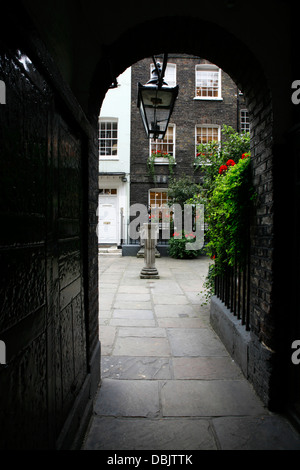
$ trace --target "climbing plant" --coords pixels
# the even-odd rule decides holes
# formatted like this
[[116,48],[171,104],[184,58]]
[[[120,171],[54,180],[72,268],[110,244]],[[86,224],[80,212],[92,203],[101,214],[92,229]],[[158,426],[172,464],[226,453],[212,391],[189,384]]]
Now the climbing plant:
[[249,245],[249,222],[251,215],[251,210],[255,201],[255,192],[252,184],[251,173],[251,162],[250,153],[243,153],[237,162],[232,159],[227,160],[224,164],[220,165],[218,173],[215,179],[214,188],[206,208],[208,224],[208,242],[206,246],[206,252],[214,261],[209,273],[206,286],[212,289],[215,276],[226,274],[226,270],[230,267],[236,266],[243,267],[246,261]]
[[159,150],[157,151],[153,151],[149,157],[148,156],[147,163],[148,173],[151,179],[155,182],[156,182],[155,165],[157,158],[161,158],[166,160],[167,162],[168,160],[169,168],[169,172],[170,176],[173,176],[174,170],[175,160],[174,156],[168,153]]
[[200,198],[205,204],[206,239],[205,251],[213,261],[208,273],[205,284],[208,298],[213,292],[215,276],[224,275],[230,266],[243,266],[249,245],[249,221],[251,210],[255,200],[255,194],[252,183],[251,174],[250,133],[237,133],[231,126],[222,126],[222,141],[202,144],[197,147],[198,152],[195,158],[195,169],[201,169],[203,177],[203,184]]
[[194,197],[194,195],[201,192],[201,184],[195,183],[191,176],[185,175],[179,178],[170,178],[168,188],[168,192],[169,204],[170,206],[175,203],[180,205],[183,209],[183,205],[189,200]]
[[201,169],[203,176],[203,185],[202,187],[203,191],[207,193],[207,197],[209,197],[213,190],[215,185],[215,182],[220,166],[230,159],[237,162],[242,155],[250,151],[250,134],[245,132],[241,133],[236,132],[231,126],[224,125],[221,130],[222,136],[222,142],[214,141],[203,144],[199,144],[197,147],[197,153],[195,157],[194,164],[194,170]]

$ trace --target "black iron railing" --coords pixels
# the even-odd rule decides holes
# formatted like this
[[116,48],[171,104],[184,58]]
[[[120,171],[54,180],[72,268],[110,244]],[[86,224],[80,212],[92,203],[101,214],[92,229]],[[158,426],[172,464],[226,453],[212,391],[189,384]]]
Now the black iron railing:
[[245,325],[246,330],[250,331],[250,260],[248,255],[246,261],[241,265],[236,265],[233,267],[227,267],[226,271],[221,275],[216,276],[215,281],[215,294],[236,317],[240,320],[242,325]]
[[[134,239],[130,237],[130,232],[128,228],[129,227],[124,224],[123,223],[122,228],[121,244],[138,245],[142,244],[141,243],[140,236],[139,236],[135,238]],[[166,236],[166,232],[162,229],[162,225],[160,224],[159,223],[159,228],[157,240],[157,244],[160,245],[167,245],[169,244],[169,240]],[[137,227],[137,232],[139,232],[141,228]]]

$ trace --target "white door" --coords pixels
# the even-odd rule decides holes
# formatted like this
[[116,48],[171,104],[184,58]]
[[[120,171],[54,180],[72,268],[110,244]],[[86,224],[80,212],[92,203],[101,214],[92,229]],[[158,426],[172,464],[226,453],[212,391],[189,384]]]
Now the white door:
[[99,196],[99,223],[98,227],[99,243],[106,243],[116,244],[118,243],[117,236],[117,197],[113,196]]

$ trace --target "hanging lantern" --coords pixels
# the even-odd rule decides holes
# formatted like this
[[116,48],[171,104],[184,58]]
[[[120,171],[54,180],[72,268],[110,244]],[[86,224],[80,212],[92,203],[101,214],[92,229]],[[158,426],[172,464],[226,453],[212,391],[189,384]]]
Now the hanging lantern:
[[137,105],[140,111],[141,116],[145,129],[148,138],[159,139],[163,139],[165,135],[178,93],[179,86],[173,87],[169,87],[163,79],[163,76],[166,65],[166,61],[164,61],[163,69],[161,69],[160,63],[155,63],[155,66],[152,72],[152,79],[144,85],[138,84],[138,101]]

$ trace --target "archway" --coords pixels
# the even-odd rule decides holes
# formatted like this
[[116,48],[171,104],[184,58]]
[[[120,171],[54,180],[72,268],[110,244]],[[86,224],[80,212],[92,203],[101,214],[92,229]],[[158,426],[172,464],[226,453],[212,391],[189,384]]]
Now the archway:
[[[245,44],[219,25],[186,17],[164,17],[141,24],[124,34],[114,43],[106,47],[105,56],[99,63],[90,89],[89,112],[92,118],[98,111],[102,98],[112,79],[133,63],[144,57],[168,51],[189,53],[204,57],[227,72],[243,92],[252,124],[252,134],[251,149],[253,165],[253,180],[258,197],[256,209],[251,231],[252,235],[251,268],[251,304],[250,321],[253,344],[252,353],[254,362],[249,367],[248,372],[257,391],[269,406],[276,407],[282,402],[282,391],[279,386],[279,375],[282,371],[282,357],[278,359],[282,351],[282,345],[286,345],[285,332],[280,334],[277,325],[276,309],[274,309],[274,279],[273,264],[275,259],[273,238],[274,224],[274,195],[272,190],[274,183],[274,141],[282,142],[284,130],[277,115],[273,116],[271,87],[259,62]],[[267,379],[263,384],[259,377],[260,373],[267,374]],[[275,361],[276,366],[270,370],[266,364]],[[264,286],[262,295],[261,284]],[[137,38],[144,38],[139,42]],[[158,34],[163,30],[164,34]]]
[[[43,401],[42,412],[37,416],[28,406],[28,414],[46,433],[35,440],[26,428],[29,445],[60,446],[63,441],[55,442],[62,428],[66,435],[70,421],[63,427],[71,408],[56,410],[52,387],[55,373],[54,328],[54,316],[58,320],[59,299],[52,289],[58,286],[58,221],[52,209],[57,203],[57,167],[49,163],[53,152],[55,164],[58,148],[56,134],[72,139],[69,128],[73,131],[73,143],[79,135],[77,156],[83,167],[76,173],[83,188],[84,214],[80,213],[84,232],[80,244],[76,273],[81,271],[85,296],[81,307],[73,305],[83,322],[87,336],[88,365],[84,362],[83,379],[90,374],[82,390],[70,387],[70,408],[78,399],[87,404],[98,377],[90,364],[98,362],[95,330],[97,326],[97,271],[95,234],[98,188],[96,177],[98,163],[96,132],[97,114],[103,97],[113,78],[135,61],[152,54],[164,52],[161,48],[204,55],[227,71],[245,94],[253,125],[254,178],[259,197],[253,233],[252,272],[252,332],[256,342],[251,342],[253,358],[257,357],[255,385],[268,404],[282,402],[285,377],[284,369],[291,348],[286,333],[291,329],[297,307],[296,291],[298,278],[292,279],[292,294],[282,252],[286,239],[281,217],[282,209],[286,218],[293,221],[295,232],[293,248],[299,248],[293,210],[299,210],[293,200],[295,180],[290,184],[291,171],[289,165],[282,165],[282,155],[287,156],[284,133],[290,128],[293,116],[290,99],[291,70],[298,71],[290,58],[292,40],[287,32],[292,18],[290,8],[283,8],[283,1],[269,2],[268,22],[261,14],[259,1],[249,12],[246,5],[235,5],[229,14],[229,7],[236,2],[216,2],[210,5],[187,5],[186,10],[190,16],[183,17],[180,5],[174,5],[173,16],[167,16],[169,5],[162,5],[160,12],[139,12],[139,19],[133,19],[130,9],[114,11],[116,5],[88,2],[86,8],[81,1],[59,3],[54,9],[50,2],[22,1],[23,8],[15,8],[15,1],[7,7],[7,20],[1,32],[1,52],[25,50],[50,85],[50,104],[45,109],[45,96],[38,101],[46,112],[42,127],[37,122],[36,101],[28,95],[27,106],[20,107],[20,97],[26,96],[26,87],[20,83],[32,84],[18,61],[13,74],[6,74],[15,83],[7,88],[6,109],[11,109],[17,119],[8,119],[11,130],[27,129],[20,138],[21,155],[33,156],[38,148],[43,152],[43,163],[50,172],[49,185],[43,184],[44,171],[36,201],[55,202],[45,213],[47,223],[41,225],[41,234],[46,237],[47,249],[41,248],[41,258],[35,258],[37,270],[28,270],[32,275],[32,285],[26,285],[26,292],[36,291],[36,286],[49,287],[38,322],[33,323],[30,315],[26,316],[27,335],[23,336],[14,309],[20,292],[16,276],[23,265],[17,255],[15,262],[11,255],[27,251],[26,266],[32,266],[32,254],[36,247],[36,225],[31,223],[20,245],[10,231],[2,244],[4,257],[11,267],[6,280],[12,296],[5,296],[9,304],[21,341],[14,341],[17,353],[31,349],[32,367],[35,373],[24,400],[18,401],[18,368],[23,366],[23,361],[3,370],[12,394],[2,391],[10,403],[18,402],[24,416],[24,404],[35,402],[36,390],[34,380],[41,384],[48,401]],[[26,425],[16,416],[6,424],[10,442],[26,445],[21,437]],[[18,178],[25,174],[17,196],[26,205],[27,200],[21,186],[31,189],[32,178],[24,159],[23,174],[18,161]],[[42,361],[46,354],[46,344],[50,346],[47,365],[47,376],[43,382],[39,381],[36,358]],[[40,146],[28,153],[27,136],[32,136],[37,128],[41,133]],[[241,30],[247,13],[251,17],[250,23],[257,27],[252,36]],[[41,282],[40,269],[46,274],[46,265],[54,275],[54,283]],[[15,194],[16,187],[3,172],[6,179],[3,188]],[[16,224],[20,221],[18,209],[9,213],[9,220]],[[280,55],[283,65],[274,73],[273,59]],[[69,352],[62,341],[62,351],[67,365]],[[48,87],[38,87],[37,97],[48,92]],[[7,158],[12,175],[16,152],[11,160]],[[7,417],[7,401],[3,401],[1,412]],[[65,224],[67,238],[72,230],[72,224]],[[34,340],[38,337],[43,345],[43,354]],[[288,313],[283,324],[282,317],[283,306]],[[114,22],[114,29],[105,24],[107,19]],[[280,298],[283,289],[292,295]],[[65,145],[62,154],[68,155],[69,145]],[[59,188],[62,192],[66,189],[61,178]],[[11,323],[6,321],[5,326],[11,334]],[[293,134],[296,143],[299,138],[296,130]],[[199,18],[211,18],[210,24]],[[14,108],[7,107],[8,102],[14,103]],[[78,418],[71,409],[74,422]],[[268,55],[270,44],[274,50]],[[295,143],[295,160],[298,153]],[[51,134],[52,124],[56,130]]]

